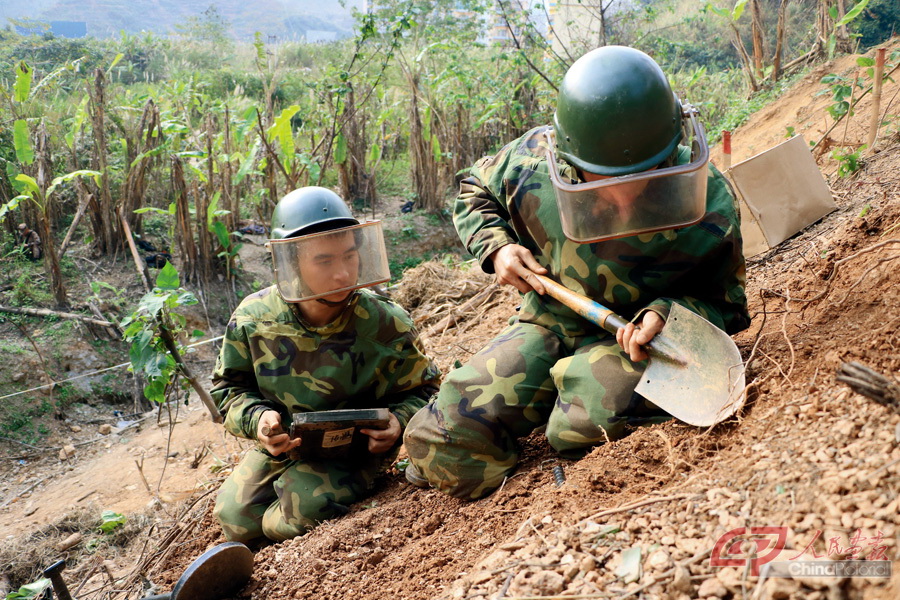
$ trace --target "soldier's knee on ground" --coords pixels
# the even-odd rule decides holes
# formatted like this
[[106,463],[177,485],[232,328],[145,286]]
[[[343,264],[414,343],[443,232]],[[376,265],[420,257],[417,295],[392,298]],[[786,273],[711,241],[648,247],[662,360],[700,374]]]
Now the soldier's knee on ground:
[[442,492],[457,498],[474,500],[488,495],[502,483],[504,477],[515,467],[518,457],[513,440],[488,439],[476,430],[447,423],[454,418],[452,411],[443,411],[433,402],[414,414],[405,431],[404,440],[411,462],[420,476],[427,480],[429,484]]
[[266,511],[262,519],[262,529],[266,537],[274,541],[283,541],[303,534],[316,527],[320,523],[348,512],[349,507],[336,501],[334,497],[328,494],[313,496],[294,497],[290,505],[286,507],[283,500],[273,503]]
[[213,514],[220,524],[228,541],[252,544],[265,538],[261,520],[250,518],[246,513],[243,506],[223,502],[220,494],[214,509]]

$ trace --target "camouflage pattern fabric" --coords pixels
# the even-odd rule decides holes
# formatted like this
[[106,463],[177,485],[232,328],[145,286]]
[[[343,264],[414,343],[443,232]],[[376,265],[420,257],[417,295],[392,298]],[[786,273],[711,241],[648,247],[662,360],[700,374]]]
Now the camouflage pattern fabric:
[[[315,328],[304,321],[295,306],[284,302],[273,286],[247,297],[237,308],[226,329],[224,343],[213,374],[212,395],[224,417],[225,430],[241,438],[255,439],[260,414],[268,409],[278,411],[286,429],[295,413],[325,410],[388,407],[403,427],[436,390],[441,374],[424,353],[416,331],[407,313],[398,305],[366,289],[355,291],[346,309],[333,323]],[[301,533],[318,521],[333,514],[327,506],[349,503],[365,494],[386,455],[357,457],[355,461],[331,464],[316,464],[272,458],[261,447],[248,453],[220,490],[216,511],[229,539],[248,541],[263,535],[274,540]]]
[[370,455],[357,462],[335,461],[298,461],[274,458],[260,448],[253,448],[247,453],[233,473],[221,486],[214,511],[228,540],[253,544],[264,537],[274,541],[283,541],[304,534],[321,522],[345,513],[348,505],[368,496],[382,465],[390,465],[397,452],[389,452],[385,455]]
[[[617,345],[615,338],[553,299],[529,291],[511,325],[463,367],[449,374],[437,397],[412,419],[404,436],[411,461],[431,484],[452,496],[474,499],[490,494],[514,468],[518,457],[515,440],[546,422],[548,440],[559,451],[572,457],[601,442],[626,435],[628,426],[665,419],[657,408],[633,392],[646,363],[633,363]],[[546,128],[536,128],[502,149],[497,155],[480,160],[462,183],[453,218],[461,239],[487,272],[494,272],[488,255],[506,244],[516,243],[528,248],[550,276],[572,290],[599,301],[627,319],[639,320],[648,309],[666,317],[673,302],[678,302],[732,334],[750,325],[744,288],[746,278],[736,201],[723,177],[711,164],[707,192],[707,213],[699,223],[689,227],[589,244],[575,243],[564,237],[544,153]],[[574,169],[560,163],[560,173],[575,183]],[[679,163],[688,161],[688,149],[681,149]]]

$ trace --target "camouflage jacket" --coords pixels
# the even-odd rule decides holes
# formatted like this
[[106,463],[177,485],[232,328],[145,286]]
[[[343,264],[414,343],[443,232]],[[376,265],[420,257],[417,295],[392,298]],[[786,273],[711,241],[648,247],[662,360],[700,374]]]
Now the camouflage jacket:
[[237,436],[255,440],[259,416],[266,410],[277,410],[286,426],[294,413],[324,410],[388,407],[403,426],[437,389],[441,373],[425,354],[409,315],[398,305],[366,289],[355,292],[347,308],[333,323],[318,328],[305,324],[294,306],[284,302],[273,285],[245,298],[235,311],[226,328],[223,345],[214,370],[212,395],[225,418],[225,429]]
[[[684,228],[587,244],[575,243],[564,236],[545,156],[547,126],[536,128],[502,148],[496,155],[483,158],[472,167],[469,177],[462,181],[454,212],[454,223],[465,246],[477,258],[486,272],[494,272],[489,255],[506,244],[517,243],[531,251],[550,276],[570,289],[594,299],[627,319],[637,319],[647,310],[653,310],[665,318],[674,300],[732,334],[750,326],[744,289],[746,281],[738,207],[725,179],[711,164],[707,190],[707,211],[700,223]],[[524,296],[518,319],[548,327],[564,337],[577,337],[598,329],[555,300],[530,291]],[[574,169],[563,162],[556,166],[564,177],[576,182]]]

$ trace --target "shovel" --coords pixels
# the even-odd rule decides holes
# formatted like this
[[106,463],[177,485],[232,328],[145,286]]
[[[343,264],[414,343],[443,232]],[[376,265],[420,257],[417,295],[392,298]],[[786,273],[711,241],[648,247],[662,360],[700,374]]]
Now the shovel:
[[[742,407],[745,397],[745,370],[739,351],[729,335],[702,317],[673,302],[669,316],[663,328],[646,347],[649,357],[648,365],[635,391],[676,418],[689,424],[704,427],[713,425],[731,416]],[[531,273],[543,285],[548,294],[585,318],[613,334],[627,325],[627,321],[602,305],[563,286],[547,277]]]
[[216,546],[208,550],[195,560],[191,564],[179,579],[170,593],[145,597],[141,600],[221,600],[232,596],[247,584],[252,574],[253,568],[253,555],[247,546],[238,542],[227,542]]

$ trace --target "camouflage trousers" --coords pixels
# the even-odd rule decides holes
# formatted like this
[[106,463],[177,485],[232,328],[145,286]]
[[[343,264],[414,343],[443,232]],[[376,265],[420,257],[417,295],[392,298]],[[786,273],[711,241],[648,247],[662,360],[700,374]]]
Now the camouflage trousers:
[[446,493],[463,499],[477,499],[492,493],[515,467],[518,457],[516,438],[525,436],[544,423],[549,444],[566,457],[580,457],[593,445],[623,437],[630,426],[664,421],[671,417],[633,392],[647,363],[633,363],[616,343],[614,336],[606,333],[578,338],[561,337],[544,327],[527,323],[516,323],[509,326],[465,365],[451,372],[445,379],[437,396],[414,416],[407,426],[404,441],[412,463],[431,484]]
[[275,541],[283,541],[303,534],[321,522],[347,512],[346,506],[370,494],[376,477],[382,469],[382,464],[389,464],[397,452],[378,455],[369,455],[357,461],[302,461],[274,458],[258,448],[250,450],[220,488],[214,512],[221,525],[228,540],[248,543],[257,542],[265,538]]

